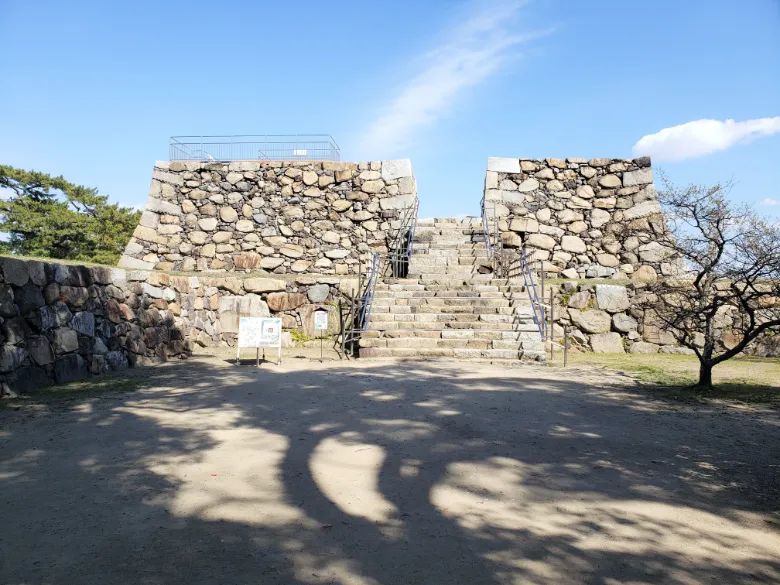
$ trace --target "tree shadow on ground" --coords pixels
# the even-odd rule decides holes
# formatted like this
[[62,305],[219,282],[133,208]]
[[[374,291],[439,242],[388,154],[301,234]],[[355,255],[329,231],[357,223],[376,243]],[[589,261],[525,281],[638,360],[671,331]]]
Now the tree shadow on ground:
[[62,408],[0,413],[4,443],[0,464],[0,514],[5,525],[0,538],[0,575],[3,583],[335,583],[376,584],[539,583],[770,583],[780,581],[780,536],[770,523],[778,504],[778,419],[715,409],[698,410],[649,398],[606,379],[591,381],[571,370],[578,382],[556,379],[542,368],[497,374],[453,362],[306,364],[298,371],[234,366],[213,358],[135,371],[147,380],[147,390],[70,400]]

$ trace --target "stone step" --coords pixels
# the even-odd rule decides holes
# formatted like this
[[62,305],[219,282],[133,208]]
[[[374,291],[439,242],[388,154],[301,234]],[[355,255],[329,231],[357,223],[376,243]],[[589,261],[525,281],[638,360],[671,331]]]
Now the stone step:
[[481,285],[486,284],[509,285],[520,286],[524,284],[523,278],[496,278],[491,274],[482,275],[478,274],[471,278],[461,278],[444,275],[438,275],[431,277],[427,277],[415,275],[403,279],[390,277],[381,279],[387,283],[403,283],[429,285],[442,285],[442,284],[459,286],[477,284]]
[[435,242],[415,242],[413,245],[413,253],[415,253],[419,250],[426,249],[450,249],[473,250],[481,250],[486,253],[486,246],[483,240],[479,242],[459,244],[449,244],[445,243],[443,244]]
[[[398,298],[389,296],[380,298],[375,297],[374,302],[374,307],[385,306],[408,306],[412,307],[435,306],[439,307],[454,306],[477,307],[510,307],[515,301],[503,298],[485,298],[463,297],[429,297],[407,298]],[[525,303],[518,303],[519,306]]]
[[456,256],[438,255],[433,256],[425,254],[421,254],[413,257],[409,263],[409,269],[424,271],[430,268],[439,268],[445,266],[457,266],[464,268],[474,266],[491,265],[487,259],[467,256],[454,255]]
[[408,348],[412,349],[429,348],[453,348],[463,349],[467,348],[489,350],[508,350],[517,351],[521,350],[544,351],[544,345],[542,341],[491,340],[469,339],[440,339],[419,337],[399,338],[364,338],[359,341],[360,348]]
[[468,263],[460,264],[456,261],[451,264],[442,263],[433,265],[424,266],[418,265],[410,266],[408,276],[412,278],[422,276],[454,274],[459,274],[463,275],[464,279],[468,279],[471,274],[483,274],[479,272],[481,264]]
[[[469,291],[474,292],[514,292],[525,293],[525,286],[516,284],[510,285],[478,284],[463,285],[437,284],[431,284],[425,285],[416,283],[404,283],[381,283],[377,284],[376,291],[426,291],[432,292],[447,291],[452,291],[460,293]],[[462,296],[459,294],[452,296]]]
[[467,229],[483,231],[483,224],[481,220],[478,222],[468,222],[448,223],[432,221],[428,220],[418,219],[416,225],[417,229]]
[[433,357],[446,358],[495,360],[518,360],[525,359],[531,361],[540,361],[539,352],[534,351],[495,349],[441,348],[397,348],[360,348],[360,356],[366,358],[398,357],[417,358]]
[[430,322],[410,321],[375,321],[373,314],[368,327],[368,331],[379,331],[384,332],[412,328],[416,330],[438,331],[451,330],[482,330],[507,331],[519,333],[534,333],[539,334],[538,329],[533,321],[507,322],[469,321],[434,321]]
[[489,259],[484,249],[465,249],[441,247],[431,247],[415,250],[414,254],[411,259],[423,258],[430,261],[433,257],[459,257],[479,259],[492,263],[492,259]]
[[493,307],[487,306],[477,307],[469,305],[464,305],[460,306],[454,305],[432,305],[416,306],[391,304],[393,305],[374,305],[372,312],[372,317],[376,315],[385,313],[397,315],[404,314],[419,314],[423,313],[430,314],[454,314],[461,315],[465,314],[484,315],[518,315],[522,317],[529,316],[524,307],[517,308],[508,306],[504,307]]
[[400,291],[389,291],[383,290],[375,292],[375,299],[382,298],[380,299],[394,298],[398,299],[421,298],[461,298],[484,299],[503,299],[522,302],[526,301],[530,302],[526,293],[522,292],[514,293],[508,293],[496,291],[475,292],[477,291],[441,289],[443,290],[422,290]]
[[424,329],[417,328],[413,329],[405,329],[369,330],[363,333],[363,337],[368,339],[391,338],[408,338],[421,337],[431,339],[467,339],[491,341],[541,341],[539,330],[529,331],[523,331],[488,329]]
[[447,312],[436,312],[400,313],[381,312],[372,310],[369,327],[381,328],[386,323],[459,323],[464,324],[481,323],[517,325],[533,324],[533,314],[529,306],[528,313],[496,314],[463,313]]

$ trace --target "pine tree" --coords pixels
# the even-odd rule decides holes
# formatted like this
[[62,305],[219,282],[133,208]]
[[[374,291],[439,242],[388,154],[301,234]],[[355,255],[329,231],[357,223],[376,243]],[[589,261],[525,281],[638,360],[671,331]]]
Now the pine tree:
[[0,231],[8,234],[7,241],[0,243],[0,252],[18,255],[45,257],[110,264],[116,263],[139,220],[140,212],[108,202],[108,197],[98,194],[97,189],[72,184],[61,177],[55,177],[35,171],[27,171],[0,164],[0,188],[10,189],[13,193],[11,197],[0,201]]

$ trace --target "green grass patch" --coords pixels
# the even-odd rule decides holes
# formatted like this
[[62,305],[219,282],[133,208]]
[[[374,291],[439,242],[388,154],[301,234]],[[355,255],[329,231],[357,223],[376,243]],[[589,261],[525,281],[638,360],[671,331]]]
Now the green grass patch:
[[135,391],[149,384],[149,380],[143,377],[137,376],[103,375],[92,378],[61,385],[54,385],[39,389],[34,392],[36,396],[59,397],[80,397],[110,393],[125,393]]
[[48,257],[32,256],[9,254],[0,254],[0,257],[4,257],[16,259],[24,261],[35,261],[60,264],[80,266],[93,267],[105,266],[106,267],[114,268],[117,266],[113,264],[107,264],[97,263],[85,260],[81,260],[61,259]]
[[[676,399],[703,401],[715,399],[748,404],[767,404],[780,407],[780,358],[736,357],[713,368],[714,389],[707,389],[695,386],[698,379],[699,361],[695,356],[656,354],[609,354],[577,353],[570,355],[570,363],[602,367],[630,374],[644,384],[653,387],[667,396]],[[556,356],[555,365],[561,365],[563,360]]]

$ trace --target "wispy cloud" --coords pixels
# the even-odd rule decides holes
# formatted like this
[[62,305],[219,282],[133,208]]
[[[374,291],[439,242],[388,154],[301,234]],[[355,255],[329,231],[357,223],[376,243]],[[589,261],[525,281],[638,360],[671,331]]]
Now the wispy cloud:
[[412,142],[416,132],[451,112],[457,96],[467,89],[483,82],[507,64],[516,54],[515,47],[552,31],[523,34],[515,34],[517,18],[525,0],[479,2],[462,24],[446,32],[443,43],[421,57],[419,69],[406,85],[398,89],[393,99],[382,109],[382,113],[374,120],[361,144],[361,151],[372,156],[396,154]]
[[780,116],[736,122],[732,120],[723,121],[707,119],[698,120],[663,129],[657,133],[644,136],[633,147],[634,156],[650,155],[657,161],[677,161],[706,155],[727,149],[739,143],[747,143],[757,138],[780,133]]
[[768,206],[776,206],[780,205],[780,200],[775,199],[771,198],[765,198],[761,203],[761,205]]

